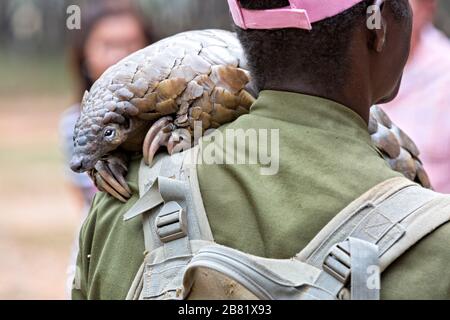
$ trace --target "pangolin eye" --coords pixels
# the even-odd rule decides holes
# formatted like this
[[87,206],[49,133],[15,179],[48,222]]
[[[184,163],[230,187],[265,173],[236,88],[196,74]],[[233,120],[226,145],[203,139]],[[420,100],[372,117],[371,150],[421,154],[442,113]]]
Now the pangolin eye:
[[115,130],[111,129],[107,129],[106,131],[105,129],[104,136],[106,137],[110,137],[114,136],[115,132]]

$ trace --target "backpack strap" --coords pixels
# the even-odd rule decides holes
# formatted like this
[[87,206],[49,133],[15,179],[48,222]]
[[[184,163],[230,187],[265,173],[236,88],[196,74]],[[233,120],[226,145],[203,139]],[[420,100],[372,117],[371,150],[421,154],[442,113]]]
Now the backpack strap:
[[[405,178],[395,178],[386,181],[375,187],[353,202],[330,221],[304,249],[295,257],[299,260],[320,268],[338,280],[342,289],[350,282],[350,293],[352,299],[379,299],[379,274],[407,250],[438,227],[450,221],[450,197],[423,188]],[[341,294],[349,294],[342,290]]]
[[146,254],[145,260],[137,274],[130,290],[127,298],[152,299],[181,299],[180,292],[184,270],[194,254],[200,247],[213,242],[212,234],[201,199],[195,166],[195,160],[198,154],[198,147],[173,155],[161,154],[156,158],[153,166],[149,167],[142,162],[139,171],[139,186],[140,198],[124,216],[125,221],[142,214]]

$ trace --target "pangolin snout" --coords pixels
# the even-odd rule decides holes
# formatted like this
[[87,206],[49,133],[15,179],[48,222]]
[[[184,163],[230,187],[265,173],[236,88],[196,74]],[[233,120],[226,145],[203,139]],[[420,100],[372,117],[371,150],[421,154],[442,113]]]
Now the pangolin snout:
[[86,165],[87,165],[87,161],[82,157],[78,156],[73,156],[70,162],[70,168],[75,172],[79,172],[77,173],[83,172],[87,170]]

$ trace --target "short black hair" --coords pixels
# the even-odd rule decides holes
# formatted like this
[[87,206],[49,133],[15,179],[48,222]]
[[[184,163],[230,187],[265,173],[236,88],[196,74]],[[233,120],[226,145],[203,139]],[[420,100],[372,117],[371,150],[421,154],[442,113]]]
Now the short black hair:
[[[308,74],[309,85],[315,85],[319,81],[321,85],[328,84],[330,88],[344,84],[350,63],[347,53],[352,36],[352,32],[359,23],[365,23],[367,15],[367,7],[373,4],[373,0],[365,0],[342,13],[313,24],[312,30],[296,29],[292,28],[269,30],[258,30],[235,28],[246,53],[251,72],[258,90],[266,89],[267,83],[282,83],[288,77],[302,73]],[[246,9],[258,10],[284,7],[289,5],[289,0],[240,0],[241,6]],[[389,0],[387,1],[398,18],[404,17],[408,11],[408,5],[407,0]]]

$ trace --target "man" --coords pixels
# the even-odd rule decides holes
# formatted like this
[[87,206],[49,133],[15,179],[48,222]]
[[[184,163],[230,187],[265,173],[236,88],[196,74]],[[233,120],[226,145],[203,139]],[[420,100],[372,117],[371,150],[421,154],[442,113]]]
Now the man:
[[[306,246],[319,231],[339,212],[372,187],[398,175],[389,168],[371,143],[367,128],[370,105],[391,100],[397,95],[403,68],[408,58],[412,16],[407,0],[387,1],[382,8],[379,28],[367,29],[367,8],[379,1],[355,1],[349,9],[313,24],[311,30],[284,28],[272,30],[238,29],[238,34],[246,52],[256,84],[262,92],[249,114],[228,125],[226,129],[278,129],[280,134],[279,171],[276,175],[260,175],[259,168],[249,165],[198,165],[198,177],[204,204],[215,242],[255,255],[273,258],[290,258]],[[123,216],[137,200],[136,195],[124,205],[103,194],[99,194],[95,200],[90,215],[82,230],[79,260],[79,274],[73,290],[73,298],[104,299],[124,299],[143,260],[144,238],[140,219],[123,220]],[[450,225],[446,224],[425,238],[391,265],[382,275],[382,299],[448,298],[450,279],[446,266],[450,261],[447,243],[450,239]],[[240,0],[242,8],[256,10],[285,7],[290,2],[282,0]],[[138,159],[134,159],[129,174],[129,182],[137,195]]]
[[421,151],[421,158],[428,173],[435,190],[444,193],[450,193],[450,60],[450,42],[446,36],[432,25],[437,6],[437,0],[411,0],[414,16],[411,56],[406,67],[399,96],[392,102],[383,106],[392,119],[413,138]]

